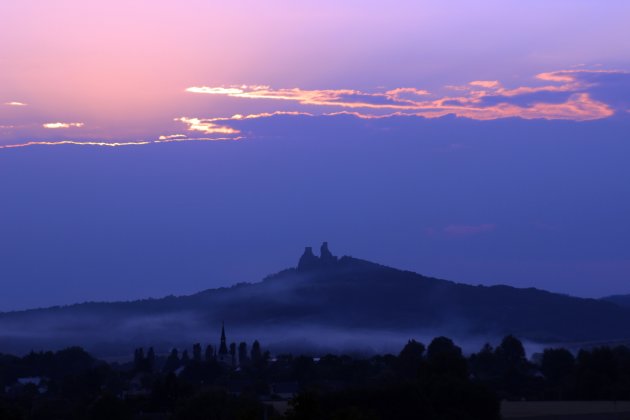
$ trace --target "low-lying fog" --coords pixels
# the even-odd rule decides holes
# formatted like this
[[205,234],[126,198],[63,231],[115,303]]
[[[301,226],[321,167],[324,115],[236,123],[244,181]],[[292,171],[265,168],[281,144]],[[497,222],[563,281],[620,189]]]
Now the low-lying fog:
[[[94,316],[74,317],[66,315],[51,316],[44,322],[38,320],[37,324],[21,322],[9,323],[5,321],[0,330],[0,353],[23,354],[33,351],[55,350],[74,345],[82,346],[97,357],[123,359],[130,358],[135,347],[154,347],[157,354],[166,354],[173,348],[183,349],[192,347],[194,343],[218,346],[220,341],[221,322],[206,323],[193,314],[177,314],[133,317],[117,322]],[[342,329],[319,325],[297,324],[277,327],[272,325],[262,328],[239,327],[228,323],[225,327],[228,343],[252,342],[257,339],[264,349],[276,354],[287,352],[317,356],[329,353],[370,355],[391,353],[396,355],[410,338],[428,345],[433,338],[442,335],[450,337],[467,353],[479,351],[485,343],[498,344],[502,338],[498,336],[472,336],[463,334],[451,328],[440,331],[417,330],[397,331],[378,329]],[[529,355],[541,351],[550,344],[524,342]]]

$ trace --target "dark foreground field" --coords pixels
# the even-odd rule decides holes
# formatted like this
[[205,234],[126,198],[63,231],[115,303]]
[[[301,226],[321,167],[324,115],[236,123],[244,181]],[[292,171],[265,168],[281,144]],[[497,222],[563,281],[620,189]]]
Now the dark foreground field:
[[630,401],[503,401],[501,404],[501,414],[503,419],[536,420],[626,420],[630,419]]

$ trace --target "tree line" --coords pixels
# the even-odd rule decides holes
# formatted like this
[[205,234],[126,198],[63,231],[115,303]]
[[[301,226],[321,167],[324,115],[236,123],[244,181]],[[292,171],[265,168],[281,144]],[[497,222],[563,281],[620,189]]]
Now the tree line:
[[516,337],[506,336],[495,347],[487,344],[477,352],[467,355],[448,337],[437,337],[427,344],[410,339],[398,354],[385,354],[368,357],[334,354],[322,356],[282,354],[272,356],[259,342],[231,344],[226,354],[220,354],[214,347],[195,344],[190,349],[173,349],[166,355],[157,355],[153,348],[137,348],[128,363],[109,363],[96,359],[78,346],[54,352],[32,352],[22,357],[0,354],[0,419],[130,419],[146,417],[164,419],[372,419],[499,420],[500,400],[630,400],[630,349],[624,346],[584,349],[575,353],[563,348],[550,348],[528,358],[522,343]]

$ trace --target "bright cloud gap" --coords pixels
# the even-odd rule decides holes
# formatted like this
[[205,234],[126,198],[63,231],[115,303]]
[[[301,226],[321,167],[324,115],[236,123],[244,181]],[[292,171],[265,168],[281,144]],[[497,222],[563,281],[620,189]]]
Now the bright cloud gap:
[[56,129],[75,128],[79,128],[84,127],[85,124],[80,122],[74,122],[70,123],[62,122],[56,122],[52,123],[47,123],[43,124],[43,127],[49,129]]

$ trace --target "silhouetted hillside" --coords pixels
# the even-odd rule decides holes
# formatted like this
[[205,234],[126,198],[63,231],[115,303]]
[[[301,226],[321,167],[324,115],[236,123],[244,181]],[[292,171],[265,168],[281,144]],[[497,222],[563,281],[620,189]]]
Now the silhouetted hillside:
[[409,337],[422,337],[445,334],[462,339],[480,339],[511,334],[536,342],[572,342],[626,339],[630,337],[630,309],[602,300],[577,298],[534,289],[522,289],[506,286],[474,286],[436,279],[346,256],[336,259],[323,244],[321,259],[308,247],[298,266],[267,277],[262,282],[208,290],[188,296],[115,303],[90,303],[0,314],[0,351],[19,351],[75,344],[83,345],[100,354],[113,353],[118,347],[128,349],[130,345],[156,345],[165,349],[172,345],[209,339],[215,340],[220,323],[224,320],[232,336],[243,337],[254,336],[279,346],[304,345],[322,346],[351,345],[353,339],[375,346],[388,339],[398,342]]
[[611,302],[620,306],[627,307],[625,308],[630,308],[630,295],[611,295],[613,296],[608,296],[601,299],[602,301]]

